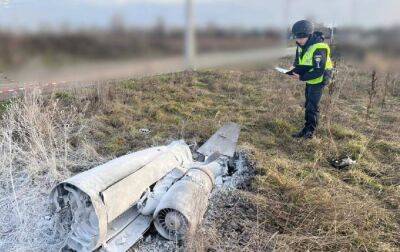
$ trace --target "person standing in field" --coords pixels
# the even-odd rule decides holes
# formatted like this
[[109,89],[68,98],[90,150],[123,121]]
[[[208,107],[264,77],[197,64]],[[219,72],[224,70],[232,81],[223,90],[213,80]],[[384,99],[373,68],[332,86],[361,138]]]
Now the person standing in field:
[[305,91],[305,124],[303,129],[298,132],[293,134],[292,137],[310,139],[314,136],[318,125],[319,117],[319,105],[322,95],[324,87],[327,85],[332,75],[333,65],[331,58],[331,51],[329,45],[325,43],[323,33],[319,32],[314,32],[314,24],[306,20],[302,20],[295,23],[292,28],[292,34],[297,43],[296,57],[294,63],[294,68],[290,71],[286,73],[293,78],[302,81],[306,82]]

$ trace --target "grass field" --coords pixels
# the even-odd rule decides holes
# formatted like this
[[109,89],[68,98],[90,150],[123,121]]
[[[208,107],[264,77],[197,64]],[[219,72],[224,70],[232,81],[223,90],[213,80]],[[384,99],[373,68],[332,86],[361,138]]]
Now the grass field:
[[[40,248],[44,240],[23,237],[24,230],[39,228],[25,222],[33,218],[37,210],[23,207],[28,201],[37,206],[56,182],[114,157],[149,146],[163,144],[175,139],[183,138],[195,148],[203,142],[224,123],[231,121],[239,123],[243,127],[239,142],[241,150],[247,152],[257,172],[250,185],[221,196],[220,211],[209,213],[216,222],[202,227],[198,234],[187,244],[186,249],[200,251],[307,251],[400,251],[400,77],[392,74],[378,73],[376,83],[372,84],[372,73],[345,62],[339,62],[337,74],[332,88],[326,88],[321,107],[321,124],[316,138],[308,141],[291,139],[290,135],[303,126],[304,85],[266,69],[236,71],[218,70],[179,73],[126,81],[90,88],[56,92],[50,98],[37,95],[3,104],[1,138],[3,169],[0,182],[0,210],[17,220],[12,223],[2,220],[12,231],[0,233],[0,240],[12,239],[18,246],[3,242],[4,248],[26,248],[30,243]],[[329,163],[330,159],[349,155],[358,162],[345,170],[336,170]],[[24,198],[24,184],[44,194],[37,198]],[[150,129],[150,134],[143,134],[139,129]],[[13,186],[9,181],[11,177],[16,181]]]

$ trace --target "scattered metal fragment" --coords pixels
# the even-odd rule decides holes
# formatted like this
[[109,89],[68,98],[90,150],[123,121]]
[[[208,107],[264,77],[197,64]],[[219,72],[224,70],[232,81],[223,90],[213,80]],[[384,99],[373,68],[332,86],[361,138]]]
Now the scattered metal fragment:
[[143,129],[139,129],[139,132],[144,135],[149,135],[151,132],[151,130],[146,128],[141,128]]
[[228,123],[221,128],[203,145],[196,151],[202,154],[205,156],[209,156],[217,152],[224,156],[233,157],[235,152],[237,143],[239,136],[240,130],[240,126],[235,123]]
[[339,159],[335,159],[331,160],[330,164],[335,168],[338,169],[344,169],[348,167],[357,163],[357,162],[349,157],[344,157],[346,158]]

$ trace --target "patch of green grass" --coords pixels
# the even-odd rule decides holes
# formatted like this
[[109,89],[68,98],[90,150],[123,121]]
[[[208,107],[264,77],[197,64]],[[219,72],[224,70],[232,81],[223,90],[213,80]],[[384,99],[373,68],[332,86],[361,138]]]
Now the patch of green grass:
[[351,182],[364,186],[368,187],[379,192],[383,190],[383,185],[381,184],[375,179],[369,176],[360,170],[356,169],[353,169],[348,172],[349,177]]
[[13,101],[11,98],[10,100],[0,101],[0,115],[4,113],[12,103]]
[[372,148],[380,152],[384,155],[400,155],[400,144],[397,142],[392,142],[383,140],[379,140],[377,141],[373,141],[371,144],[371,148]]
[[294,126],[290,124],[287,120],[277,118],[271,121],[266,122],[266,128],[272,132],[276,135],[281,135],[286,134],[286,135],[290,133],[295,130]]
[[352,157],[354,159],[358,159],[360,156],[364,151],[366,147],[366,142],[357,140],[349,140],[345,145],[343,149],[343,154],[346,156]]
[[67,103],[72,103],[75,99],[75,98],[72,93],[65,91],[59,91],[54,94],[54,96],[55,98]]
[[120,84],[123,89],[134,90],[136,90],[138,87],[135,81],[136,80],[124,80],[126,81],[122,81]]
[[345,138],[353,139],[358,137],[359,135],[356,131],[347,128],[342,125],[337,124],[333,124],[331,128],[331,131],[333,135],[336,139],[347,139]]
[[127,144],[125,139],[119,136],[117,136],[109,140],[105,147],[106,147],[106,149],[111,155],[118,156],[127,151],[126,144]]
[[192,86],[203,89],[208,89],[209,85],[206,83],[201,82],[197,82]]

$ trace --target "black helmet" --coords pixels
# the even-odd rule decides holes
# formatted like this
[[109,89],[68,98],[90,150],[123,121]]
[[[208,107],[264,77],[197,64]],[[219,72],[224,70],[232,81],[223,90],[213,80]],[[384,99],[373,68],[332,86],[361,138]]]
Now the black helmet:
[[305,38],[314,33],[314,25],[310,21],[304,20],[302,20],[295,23],[292,28],[292,33],[295,39],[296,38]]

